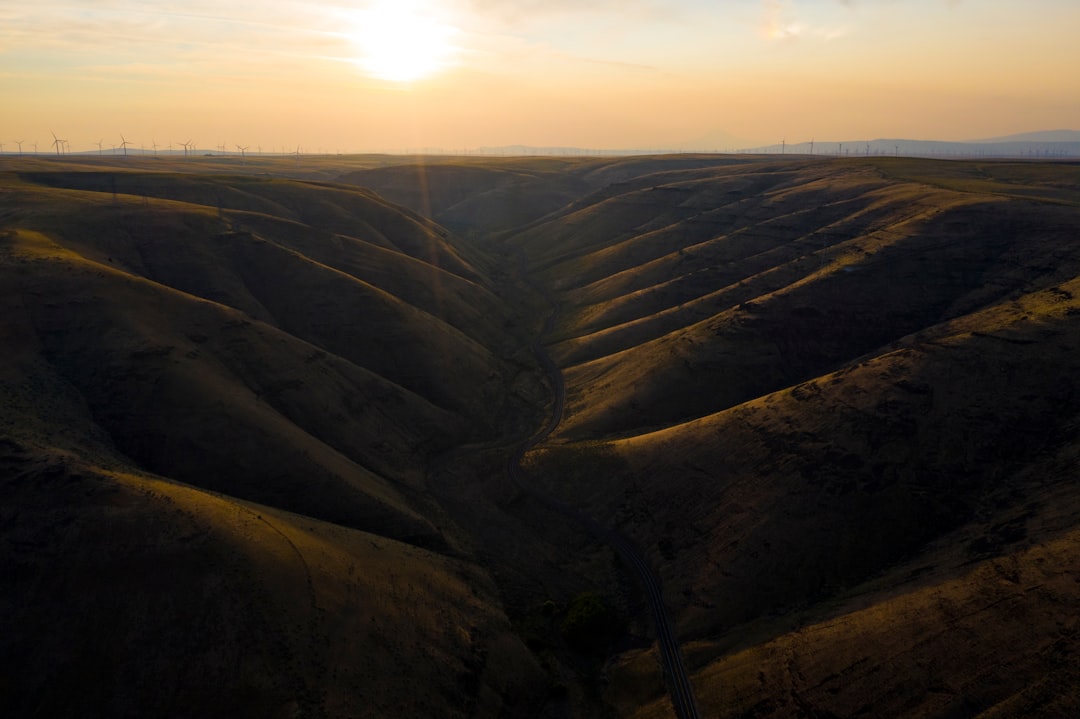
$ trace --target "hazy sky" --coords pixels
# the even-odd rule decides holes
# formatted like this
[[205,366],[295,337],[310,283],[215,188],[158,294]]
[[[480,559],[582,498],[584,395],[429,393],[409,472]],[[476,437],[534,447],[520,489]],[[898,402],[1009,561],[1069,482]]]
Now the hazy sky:
[[240,144],[265,150],[350,151],[436,147],[457,149],[516,144],[597,148],[733,148],[787,141],[893,138],[960,140],[1080,126],[1080,2],[1076,0],[777,0],[397,0],[184,0],[4,0],[0,5],[0,139],[7,153],[22,139],[24,151],[49,149],[52,130],[78,150],[117,145],[121,133],[137,147],[194,141],[201,150]]

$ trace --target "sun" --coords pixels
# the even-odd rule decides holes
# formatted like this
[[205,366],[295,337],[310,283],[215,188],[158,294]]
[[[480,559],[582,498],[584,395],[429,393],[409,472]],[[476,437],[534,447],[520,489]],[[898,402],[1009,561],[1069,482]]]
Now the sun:
[[357,12],[355,29],[349,34],[357,49],[356,61],[365,74],[380,80],[407,83],[427,78],[447,68],[452,64],[456,50],[451,40],[456,30],[443,19],[431,4],[418,0],[376,0],[368,8]]

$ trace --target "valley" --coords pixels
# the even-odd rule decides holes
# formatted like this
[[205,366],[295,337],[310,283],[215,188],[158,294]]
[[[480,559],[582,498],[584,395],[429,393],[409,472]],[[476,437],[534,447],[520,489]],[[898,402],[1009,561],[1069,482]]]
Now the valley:
[[[0,158],[0,574],[0,697],[18,716],[389,716],[690,717],[672,704],[649,593],[662,600],[702,717],[1066,717],[1080,709],[1080,484],[1080,163],[699,155],[617,158],[564,157]],[[592,624],[570,621],[587,596],[596,601]],[[636,561],[657,580],[650,590],[625,569]]]

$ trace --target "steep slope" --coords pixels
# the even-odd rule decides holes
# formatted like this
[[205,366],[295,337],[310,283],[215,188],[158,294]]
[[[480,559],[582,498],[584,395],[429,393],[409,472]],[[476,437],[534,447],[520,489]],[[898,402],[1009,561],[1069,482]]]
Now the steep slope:
[[340,177],[340,182],[374,189],[382,196],[433,219],[445,226],[481,239],[496,233],[517,230],[609,185],[662,169],[728,164],[729,160],[712,156],[687,155],[679,157],[603,158],[586,157],[426,158],[421,162],[409,162],[351,172]]
[[[1066,240],[1075,226],[1075,211],[1068,206],[948,190],[886,179],[875,166],[792,163],[749,165],[708,172],[708,177],[655,176],[649,189],[631,185],[626,191],[541,225],[513,239],[514,244],[536,248],[532,255],[547,282],[563,292],[553,355],[566,369],[568,413],[559,433],[569,438],[602,436],[678,422],[713,412],[830,370],[895,339],[1034,284],[1044,287],[1069,276],[1077,260]],[[1048,262],[1062,262],[1064,266],[1046,272]]]
[[[383,200],[368,190],[326,183],[293,181],[269,176],[231,175],[202,175],[186,173],[114,170],[110,171],[41,171],[20,173],[23,179],[36,185],[144,198],[159,198],[220,210],[238,210],[292,221],[319,231],[322,235],[335,234],[354,236],[374,244],[402,252],[443,270],[470,279],[478,279],[477,272],[461,254],[468,251],[438,226]],[[333,258],[334,254],[323,250],[323,256]]]
[[[483,431],[491,431],[489,406],[501,402],[501,368],[493,353],[505,340],[506,308],[433,228],[361,194],[329,188],[329,200],[307,201],[319,207],[333,201],[337,209],[324,224],[313,226],[263,214],[229,213],[201,205],[154,202],[122,195],[115,201],[108,194],[25,190],[11,224],[39,230],[88,258],[240,311],[376,373],[446,409],[460,412]],[[168,176],[117,174],[115,182],[175,195],[183,190],[209,195],[229,187],[228,180],[176,177],[179,190],[173,191]],[[88,185],[108,183],[107,175],[54,173],[33,176],[53,184]],[[268,180],[239,182],[248,198],[257,192],[287,194],[288,182]],[[327,231],[326,224],[346,225],[341,216],[351,212],[355,230],[367,236],[371,242]],[[300,203],[317,189],[303,184],[294,187]],[[425,259],[397,250],[397,246],[412,248]]]
[[[558,495],[633,536],[657,569],[686,646],[704,716],[1059,716],[1076,706],[1076,632],[1067,618],[1080,602],[1072,543],[1080,523],[1075,461],[1079,453],[1080,257],[1074,242],[1080,217],[1075,197],[1030,198],[1076,180],[1076,167],[1042,165],[1026,184],[964,187],[935,167],[786,163],[767,169],[737,168],[771,187],[738,197],[739,240],[724,248],[732,229],[683,227],[744,178],[723,173],[684,191],[678,206],[658,202],[654,222],[639,205],[625,213],[605,205],[644,202],[638,187],[513,239],[532,254],[561,306],[553,353],[565,366],[569,414],[558,439],[530,456],[532,475]],[[655,696],[655,656],[634,650],[623,655],[608,697],[629,716],[670,716],[670,705]],[[723,248],[734,258],[722,285],[689,282],[673,257]],[[684,282],[667,297],[663,284]]]
[[557,163],[546,159],[538,162],[535,168],[488,161],[479,166],[460,163],[450,164],[421,164],[401,165],[354,172],[343,176],[341,182],[372,188],[391,201],[410,207],[448,227],[482,234],[502,229],[519,226],[560,208],[581,192],[586,191],[579,182],[570,182],[561,171],[567,163]]
[[[544,704],[549,679],[514,633],[487,569],[471,557],[468,538],[427,490],[427,474],[432,458],[463,442],[489,440],[508,430],[505,418],[520,411],[507,387],[518,370],[501,359],[509,314],[483,278],[432,225],[359,191],[294,185],[296,201],[314,205],[308,224],[260,199],[259,211],[100,191],[101,177],[59,174],[0,178],[0,528],[0,609],[0,703],[13,715],[168,716],[523,715]],[[190,184],[204,194],[246,184],[229,178],[153,177],[160,195]],[[318,222],[324,208],[343,232],[331,232]],[[268,196],[275,180],[246,182]]]
[[[681,157],[451,159],[388,168],[389,160],[342,164],[338,175],[373,187],[197,173],[72,168],[38,160],[0,178],[0,564],[0,703],[18,714],[124,716],[672,716],[642,603],[609,551],[506,475],[507,458],[550,407],[524,333],[556,310],[546,341],[566,380],[567,411],[555,434],[527,456],[528,481],[631,538],[661,579],[705,717],[1071,716],[1079,704],[1077,652],[1080,420],[1080,165]],[[599,591],[629,621],[607,660],[571,650],[559,627],[572,596]],[[531,277],[514,284],[519,261]]]
[[6,438],[0,448],[0,489],[4,496],[0,567],[6,582],[0,596],[0,690],[6,713],[15,716],[102,716],[311,717],[403,715],[474,716],[522,715],[544,700],[544,678],[502,614],[492,581],[475,566],[368,533],[347,529],[261,505],[241,502],[134,471],[101,467],[81,457]]
[[[461,421],[394,385],[315,347],[240,314],[86,260],[25,229],[9,236],[5,283],[8,324],[14,345],[23,348],[32,366],[45,366],[80,394],[94,418],[121,451],[149,470],[205,487],[396,536],[435,533],[385,481],[419,483],[423,475],[415,454],[426,444]],[[386,505],[398,519],[380,518]],[[391,525],[408,517],[408,523],[394,532]]]

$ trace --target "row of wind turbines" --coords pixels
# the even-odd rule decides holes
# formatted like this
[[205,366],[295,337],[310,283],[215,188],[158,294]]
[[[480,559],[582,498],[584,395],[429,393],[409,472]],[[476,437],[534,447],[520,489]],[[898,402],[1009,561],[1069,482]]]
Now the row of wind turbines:
[[[50,131],[53,141],[50,146],[57,156],[71,153],[71,146],[68,140],[58,137],[54,132]],[[190,139],[185,142],[169,143],[168,148],[169,153],[174,153],[174,144],[183,147],[183,157],[194,156],[197,151],[195,143]],[[126,158],[128,154],[128,147],[133,144],[121,133],[119,143],[111,148],[114,155],[118,148]],[[252,146],[242,146],[236,143],[235,147],[242,160],[246,162],[246,154]],[[295,155],[298,159],[302,153],[301,146],[297,145],[296,150],[289,152],[282,146],[280,155]],[[104,138],[96,142],[99,156],[104,154]],[[15,140],[14,144],[18,146],[18,154],[22,156],[25,140]],[[229,154],[224,142],[215,148],[222,154]],[[159,146],[154,139],[151,144],[153,155],[158,155]],[[38,144],[36,140],[32,144],[34,154],[38,154]],[[4,154],[4,143],[0,141],[0,154]],[[256,145],[257,153],[262,154],[262,145]],[[145,154],[145,145],[139,149]]]
[[[845,152],[844,143],[837,143],[837,148],[835,154],[838,156],[844,156]],[[787,143],[785,138],[780,142],[781,154],[786,154]],[[809,140],[809,154],[814,156],[815,139]],[[871,143],[865,143],[865,156],[869,157],[871,153]],[[900,144],[894,144],[894,154],[899,157],[900,151]],[[851,147],[846,148],[846,156],[851,156]],[[855,155],[859,155],[858,147],[856,147]],[[878,154],[882,154],[879,150]]]

